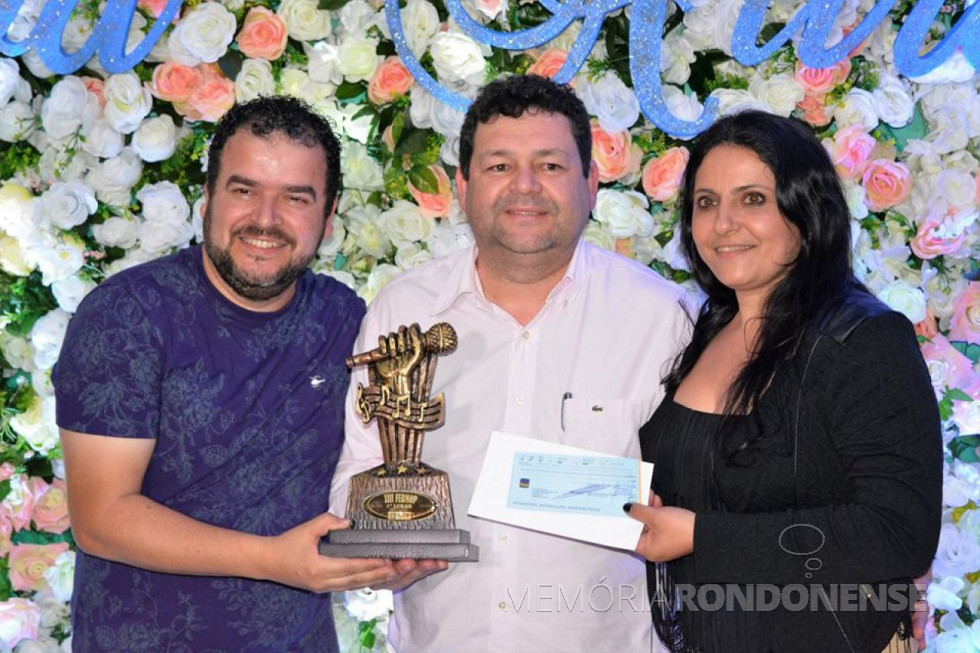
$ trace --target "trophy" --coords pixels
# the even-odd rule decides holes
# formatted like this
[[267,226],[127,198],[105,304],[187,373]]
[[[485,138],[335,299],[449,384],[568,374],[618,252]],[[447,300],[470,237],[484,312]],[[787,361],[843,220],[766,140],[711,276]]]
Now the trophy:
[[445,419],[445,399],[443,393],[430,397],[438,355],[455,351],[458,336],[452,326],[445,322],[436,324],[423,334],[417,324],[399,327],[397,334],[379,337],[379,348],[347,358],[347,367],[368,364],[369,386],[359,384],[355,408],[365,424],[377,419],[384,463],[350,478],[347,514],[352,528],[331,532],[318,548],[321,554],[336,557],[428,558],[452,561],[478,561],[478,547],[469,543],[469,532],[455,528],[448,474],[427,465],[420,460],[425,432],[441,427]]

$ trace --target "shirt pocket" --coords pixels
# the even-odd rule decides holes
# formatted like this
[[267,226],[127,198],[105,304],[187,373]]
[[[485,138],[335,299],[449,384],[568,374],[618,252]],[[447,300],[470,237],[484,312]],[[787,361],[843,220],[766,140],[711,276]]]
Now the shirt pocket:
[[630,399],[618,398],[568,398],[563,401],[560,419],[560,441],[564,444],[618,456],[640,457],[638,434],[641,419],[639,402]]

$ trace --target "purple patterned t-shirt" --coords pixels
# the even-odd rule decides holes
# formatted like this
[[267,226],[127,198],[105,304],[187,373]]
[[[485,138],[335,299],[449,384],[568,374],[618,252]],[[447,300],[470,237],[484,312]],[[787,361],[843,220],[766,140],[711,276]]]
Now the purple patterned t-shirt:
[[[254,534],[277,535],[328,509],[329,487],[343,439],[344,399],[349,379],[345,365],[364,312],[363,302],[336,280],[307,272],[299,279],[295,296],[286,307],[274,313],[255,313],[236,306],[221,296],[205,277],[200,246],[120,272],[100,285],[84,300],[70,324],[53,378],[56,389],[58,426],[74,431],[107,436],[157,439],[142,491],[157,502],[207,523]],[[88,555],[79,549],[72,602],[73,644],[75,651],[199,652],[204,651],[335,651],[337,647],[329,596],[241,578],[188,576],[152,572]]]

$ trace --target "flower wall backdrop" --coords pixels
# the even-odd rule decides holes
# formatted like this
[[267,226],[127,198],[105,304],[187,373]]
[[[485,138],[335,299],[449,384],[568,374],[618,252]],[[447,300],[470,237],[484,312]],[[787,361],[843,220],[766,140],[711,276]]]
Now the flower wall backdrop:
[[[583,21],[576,21],[535,48],[517,51],[485,45],[467,33],[438,0],[408,0],[401,7],[402,33],[392,36],[382,3],[362,0],[228,0],[223,2],[142,0],[127,35],[130,46],[174,18],[140,63],[113,75],[94,57],[75,73],[55,76],[35,49],[0,59],[0,346],[4,371],[0,388],[0,650],[67,650],[74,557],[50,377],[67,323],[83,296],[107,276],[201,239],[200,206],[208,140],[214,124],[234,103],[277,92],[302,97],[333,121],[343,143],[344,187],[333,236],[321,246],[314,268],[352,286],[367,302],[398,272],[468,245],[473,237],[453,195],[462,115],[420,85],[395,49],[401,37],[422,70],[463,99],[495,76],[518,72],[569,76],[562,66],[570,56],[586,59],[572,82],[593,117],[594,157],[603,181],[586,239],[640,261],[682,284],[689,279],[674,237],[678,188],[689,142],[660,131],[641,111],[645,90],[633,85],[631,16],[649,5],[620,5],[601,19],[597,39],[582,50]],[[741,65],[733,55],[732,35],[742,6],[741,0],[699,0],[681,10],[668,1],[659,50],[660,96],[671,115],[694,122],[711,97],[722,114],[749,107],[800,117],[813,127],[839,168],[853,215],[853,261],[859,277],[885,301],[916,323],[944,420],[946,471],[942,536],[928,597],[935,612],[929,628],[930,651],[980,650],[980,381],[980,282],[978,278],[980,187],[980,78],[960,50],[923,77],[905,78],[895,64],[896,36],[915,5],[901,0],[858,47],[830,68],[810,68],[798,58],[799,40],[790,40],[754,68]],[[551,0],[464,0],[469,19],[503,35],[544,25],[559,6]],[[385,594],[347,593],[351,621],[339,625],[345,641],[375,646],[390,607]],[[98,21],[119,7],[82,0],[71,14],[61,41],[67,53],[127,22]],[[8,22],[6,46],[24,41],[38,26],[45,0],[0,4],[0,30]],[[926,31],[926,49],[968,22],[969,2],[948,0]],[[831,44],[849,34],[875,6],[868,0],[846,0],[829,28]],[[799,0],[773,0],[761,35],[775,34],[803,6]]]

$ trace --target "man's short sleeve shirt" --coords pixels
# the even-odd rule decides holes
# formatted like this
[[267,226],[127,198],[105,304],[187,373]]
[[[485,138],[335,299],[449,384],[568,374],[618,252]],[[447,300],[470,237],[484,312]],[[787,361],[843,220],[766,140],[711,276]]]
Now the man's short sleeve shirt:
[[[330,484],[343,439],[344,397],[349,379],[345,364],[364,311],[363,303],[348,289],[332,279],[307,272],[298,281],[296,294],[287,306],[274,313],[255,313],[232,304],[217,292],[204,276],[201,248],[195,247],[117,274],[88,295],[71,322],[54,376],[59,427],[102,436],[157,439],[143,485],[145,496],[202,522],[253,534],[276,535],[327,510]],[[77,650],[150,651],[220,651],[333,650],[335,640],[329,596],[241,578],[183,576],[153,573],[78,552],[73,603],[73,643]]]

